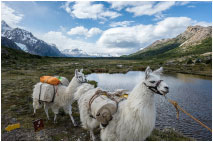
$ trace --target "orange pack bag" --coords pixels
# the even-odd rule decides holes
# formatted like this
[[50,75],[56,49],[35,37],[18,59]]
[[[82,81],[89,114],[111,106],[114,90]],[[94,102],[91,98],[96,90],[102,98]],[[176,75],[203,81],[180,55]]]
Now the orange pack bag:
[[43,76],[41,77],[40,78],[40,82],[45,83],[47,83],[53,85],[57,85],[61,82],[60,81],[58,78],[50,76]]

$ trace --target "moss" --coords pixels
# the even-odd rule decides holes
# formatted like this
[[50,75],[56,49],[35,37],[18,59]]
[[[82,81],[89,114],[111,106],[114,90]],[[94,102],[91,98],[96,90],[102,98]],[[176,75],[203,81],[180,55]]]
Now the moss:
[[10,110],[13,111],[19,110],[18,109],[16,105],[12,105],[11,107],[10,105]]
[[92,85],[94,85],[95,89],[97,86],[98,84],[99,83],[93,80],[89,80],[88,83]]
[[166,128],[167,129],[162,130],[156,129],[154,129],[152,133],[146,140],[149,141],[190,141],[194,140],[194,139],[187,137],[176,131],[175,130]]

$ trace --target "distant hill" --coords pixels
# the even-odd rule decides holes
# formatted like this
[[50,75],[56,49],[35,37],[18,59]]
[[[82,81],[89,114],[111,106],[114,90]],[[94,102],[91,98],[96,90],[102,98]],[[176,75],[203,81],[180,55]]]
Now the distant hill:
[[11,46],[14,42],[22,50],[31,54],[44,56],[48,56],[61,57],[65,56],[65,55],[61,53],[55,45],[51,45],[37,38],[30,32],[23,29],[17,28],[11,28],[5,21],[1,21],[2,29],[1,37],[4,38],[3,40],[7,41],[8,44],[2,44],[2,46],[8,46],[10,41],[12,41],[10,44]]
[[166,58],[170,59],[175,57],[179,57],[187,55],[202,54],[208,52],[212,52],[212,26],[207,27],[197,26],[190,26],[186,29],[187,30],[176,37],[175,38],[158,40],[153,43],[144,49],[132,54],[123,57],[129,58],[148,59],[155,59],[159,58],[163,59]]
[[42,59],[49,58],[47,57],[43,57],[38,55],[34,55],[24,52],[25,51],[15,49],[10,47],[10,48],[3,46],[1,46],[1,63],[2,67],[7,66],[11,66],[13,65],[18,66],[22,64],[25,65],[23,66],[29,65],[33,66],[33,63],[37,61],[38,62],[42,62],[45,61],[40,59]]

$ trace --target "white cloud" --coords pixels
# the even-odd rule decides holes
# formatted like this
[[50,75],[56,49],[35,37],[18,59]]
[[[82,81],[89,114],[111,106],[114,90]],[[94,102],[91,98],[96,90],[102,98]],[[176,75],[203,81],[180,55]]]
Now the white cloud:
[[69,35],[78,35],[87,37],[91,37],[95,35],[99,34],[103,31],[98,28],[94,27],[88,30],[88,29],[82,26],[79,26],[71,29],[69,29],[71,30],[66,33]]
[[212,26],[212,23],[211,22],[199,21],[201,22],[194,21],[193,25],[198,25],[206,27],[211,26]]
[[[50,32],[41,35],[38,37],[49,43],[54,43],[61,51],[65,49],[74,49],[78,48],[78,49],[82,50],[91,55],[98,55],[96,54],[107,55],[120,56],[120,55],[133,53],[140,49],[142,49],[157,40],[165,38],[172,38],[176,36],[185,31],[188,26],[193,25],[201,24],[202,25],[211,25],[207,22],[198,22],[191,19],[187,17],[169,17],[165,19],[156,23],[157,24],[141,25],[111,28],[103,32],[103,33],[96,43],[89,43],[82,40],[73,40],[72,38],[68,37],[61,32],[50,31]],[[93,28],[89,30],[83,27],[77,29],[80,29],[83,31],[82,34],[85,35],[85,33],[90,34],[95,33],[100,30]],[[72,34],[76,34],[81,33],[77,30],[74,32],[73,30]]]
[[161,12],[159,13],[158,13],[154,15],[156,17],[152,20],[155,21],[162,20],[165,16],[165,14],[162,14]]
[[111,4],[111,8],[119,11],[123,9],[125,9],[127,12],[132,13],[136,16],[149,15],[149,16],[154,15],[155,17],[154,21],[155,20],[162,20],[160,19],[164,18],[164,14],[162,14],[162,12],[169,9],[170,7],[175,6],[181,6],[186,5],[190,3],[190,1],[177,1],[179,2],[171,1],[158,2],[154,1],[110,1],[109,3]]
[[146,47],[146,46],[150,44],[156,40],[166,38],[172,38],[183,32],[186,28],[194,22],[192,19],[185,17],[170,17],[161,21],[154,25],[139,25],[128,27],[118,27],[109,29],[103,32],[102,36],[100,38],[97,42],[97,43],[100,47],[113,48],[135,49],[135,50]]
[[66,2],[65,5],[62,6],[66,11],[68,13],[72,16],[81,19],[92,19],[96,20],[99,19],[103,19],[105,20],[107,18],[113,19],[122,15],[116,12],[112,11],[110,11],[105,9],[103,4],[94,4],[94,2],[84,1],[76,1],[71,8],[70,3],[72,2]]
[[60,51],[63,51],[65,49],[73,49],[77,48],[79,49],[83,49],[84,47],[89,48],[93,47],[93,44],[92,43],[88,43],[78,40],[73,40],[73,39],[66,36],[61,32],[51,31],[50,32],[38,35],[37,36],[43,40],[51,44],[53,43],[54,44],[58,47]]
[[130,24],[134,22],[135,21],[123,21],[119,22],[112,22],[110,25],[110,27],[120,27],[118,26],[122,27],[126,27],[130,25]]
[[76,27],[69,30],[71,31],[67,32],[67,34],[72,35],[85,35],[85,37],[88,32],[88,29],[87,29],[82,26],[78,26],[80,27]]
[[76,48],[81,50],[84,51],[90,55],[99,55],[97,54],[104,56],[110,55],[115,56],[119,56],[123,54],[127,54],[131,51],[130,49],[114,48],[110,48],[100,47],[95,43],[90,43],[79,40],[73,40],[72,38],[65,36],[62,32],[50,31],[50,32],[43,34],[37,34],[37,37],[47,42],[47,43],[54,44],[57,46],[60,51],[62,51],[66,49],[76,49]]
[[190,5],[186,7],[190,8],[195,8],[197,6],[193,5]]
[[150,2],[152,1],[147,2],[143,1],[110,1],[109,3],[111,4],[111,8],[113,9],[120,10],[122,9],[131,6],[129,7],[133,6],[137,6],[141,5],[152,4],[156,2]]
[[138,16],[147,15],[153,15],[166,10],[173,6],[174,4],[175,6],[175,2],[173,1],[168,1],[164,2],[160,2],[156,4],[154,4],[150,3],[137,6],[133,7],[126,8],[126,11],[134,14],[134,16]]
[[98,34],[103,33],[101,32],[103,31],[98,28],[91,28],[88,32],[88,37],[91,37]]
[[[118,10],[125,9],[127,12],[132,13],[135,15],[133,16],[138,16],[147,15],[152,16],[150,15],[155,15],[155,20],[159,20],[163,18],[165,16],[161,13],[164,11],[177,4],[175,3],[177,2],[171,1],[160,2],[148,1],[117,1],[113,1],[108,3],[112,4],[111,5],[111,8],[114,9]],[[183,5],[186,3],[184,2],[180,2],[179,5]]]
[[1,6],[1,14],[2,20],[3,20],[10,26],[14,28],[18,26],[17,25],[22,19],[24,15],[16,12],[15,10],[9,7],[4,3],[2,1]]
[[190,1],[180,1],[176,2],[176,5],[180,5],[181,6],[186,5],[190,3]]
[[179,34],[185,30],[186,28],[187,27],[193,23],[193,20],[191,18],[185,17],[169,17],[157,23],[157,25],[155,25],[155,28],[153,32],[154,32],[154,35],[158,37],[163,36],[167,38],[173,37],[177,35],[178,34]]

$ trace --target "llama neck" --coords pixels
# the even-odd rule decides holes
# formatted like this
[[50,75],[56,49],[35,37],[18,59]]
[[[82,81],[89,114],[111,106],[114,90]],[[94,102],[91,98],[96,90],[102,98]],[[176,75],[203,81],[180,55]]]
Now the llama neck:
[[75,92],[77,88],[78,87],[82,84],[80,83],[79,82],[76,78],[77,77],[73,77],[73,78],[66,89],[67,94],[69,95],[73,95]]
[[[128,97],[128,99],[124,103],[119,106],[121,106],[119,109],[118,117],[116,125],[118,124],[118,125],[124,133],[120,133],[119,138],[117,139],[128,140],[145,140],[146,137],[149,136],[155,125],[156,113],[155,108],[154,97],[154,93],[150,90],[142,83],[141,83],[135,87]],[[119,129],[117,126],[116,130]]]
[[143,83],[143,82],[141,83],[135,87],[131,93],[130,94],[127,100],[127,107],[129,107],[129,109],[136,110],[140,110],[146,108],[151,108],[155,105],[154,98],[154,93],[146,87]]

